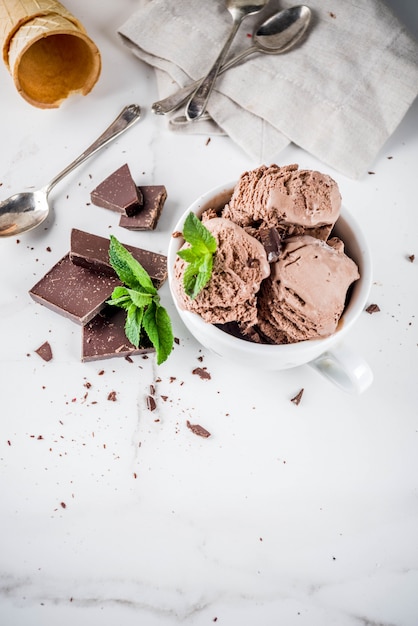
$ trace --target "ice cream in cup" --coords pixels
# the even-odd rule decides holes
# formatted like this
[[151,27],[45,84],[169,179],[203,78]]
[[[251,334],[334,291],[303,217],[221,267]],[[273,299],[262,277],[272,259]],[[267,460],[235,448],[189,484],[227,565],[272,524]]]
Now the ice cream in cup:
[[[283,370],[308,364],[345,391],[360,394],[372,383],[373,375],[367,362],[348,348],[344,340],[364,309],[370,291],[372,276],[371,256],[363,233],[351,214],[341,203],[336,184],[329,176],[296,168],[263,167],[243,175],[239,181],[222,185],[203,194],[184,213],[174,228],[168,251],[168,273],[170,289],[178,314],[189,331],[202,345],[228,360],[261,370]],[[180,250],[190,248],[190,243],[183,238],[185,222],[191,213],[198,217],[217,242],[210,280],[196,296],[186,294],[184,275],[189,263],[178,256]],[[244,196],[249,208],[250,217],[237,216],[242,210],[241,201]],[[271,184],[272,173],[278,178],[285,177],[287,183]],[[248,179],[250,190],[242,194],[243,178]],[[320,199],[315,199],[311,186],[319,188]]]

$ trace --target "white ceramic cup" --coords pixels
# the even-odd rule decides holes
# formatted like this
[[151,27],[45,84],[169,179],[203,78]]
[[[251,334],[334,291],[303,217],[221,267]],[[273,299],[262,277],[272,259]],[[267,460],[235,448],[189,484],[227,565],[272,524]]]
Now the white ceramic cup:
[[[358,224],[343,206],[333,232],[344,242],[346,252],[358,265],[361,278],[353,284],[348,302],[335,333],[323,339],[308,340],[286,345],[270,345],[253,343],[233,336],[206,322],[198,315],[180,308],[172,286],[174,264],[177,252],[184,242],[181,236],[171,237],[167,257],[168,267],[168,276],[171,293],[180,318],[191,333],[202,345],[222,357],[240,364],[246,364],[250,367],[265,370],[282,370],[308,364],[346,392],[361,394],[373,381],[372,371],[364,359],[350,350],[343,341],[365,307],[372,282],[372,265],[370,253],[365,239]],[[180,219],[174,229],[174,233],[182,232],[184,220],[191,211],[200,216],[206,208],[223,206],[229,199],[235,183],[229,183],[210,190],[194,201]]]

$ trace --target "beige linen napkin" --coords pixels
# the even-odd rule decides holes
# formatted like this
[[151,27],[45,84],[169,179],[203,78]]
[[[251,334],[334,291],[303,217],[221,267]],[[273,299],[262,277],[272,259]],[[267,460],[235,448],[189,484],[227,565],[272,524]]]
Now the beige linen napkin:
[[[275,161],[283,147],[293,142],[333,168],[352,178],[359,178],[364,175],[378,152],[400,122],[418,93],[418,45],[381,0],[335,0],[331,2],[320,0],[305,0],[313,12],[312,24],[302,43],[287,53],[273,56],[257,54],[219,77],[207,109],[219,128],[260,164]],[[138,57],[156,68],[161,98],[173,93],[176,89],[206,74],[228,35],[232,21],[223,0],[204,2],[199,0],[140,0],[137,10],[119,30],[122,39]],[[250,44],[253,25],[261,20],[259,15],[247,18],[241,26],[231,51],[231,56]],[[271,0],[263,15],[291,6],[291,2]],[[188,132],[209,132],[205,122],[194,122],[181,128]],[[180,108],[172,117],[184,114]]]

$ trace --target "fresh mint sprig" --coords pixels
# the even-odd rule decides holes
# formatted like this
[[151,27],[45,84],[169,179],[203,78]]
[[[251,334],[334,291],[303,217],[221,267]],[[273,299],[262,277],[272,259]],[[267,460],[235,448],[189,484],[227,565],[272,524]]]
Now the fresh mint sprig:
[[183,276],[183,284],[186,294],[193,300],[207,284],[211,278],[213,265],[213,255],[217,248],[217,244],[216,240],[210,232],[192,211],[187,217],[184,223],[183,230],[183,236],[186,242],[190,244],[189,247],[182,249],[177,252],[178,256],[188,263]]
[[110,238],[109,257],[110,263],[124,286],[115,287],[108,304],[122,308],[126,311],[125,333],[131,343],[138,348],[142,331],[147,334],[156,351],[157,363],[160,364],[167,359],[173,347],[174,339],[170,319],[166,310],[160,303],[160,297],[149,275],[143,267],[112,234]]

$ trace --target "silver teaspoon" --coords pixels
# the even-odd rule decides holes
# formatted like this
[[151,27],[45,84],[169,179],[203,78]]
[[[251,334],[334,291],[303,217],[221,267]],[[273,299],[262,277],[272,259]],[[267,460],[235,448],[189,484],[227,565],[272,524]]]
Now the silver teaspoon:
[[[283,10],[271,16],[260,24],[255,25],[252,37],[253,44],[224,64],[219,71],[219,75],[233,67],[250,55],[257,53],[271,54],[272,55],[286,52],[296,44],[304,34],[308,27],[311,19],[311,10],[306,5],[300,5]],[[166,98],[153,103],[152,109],[155,114],[165,114],[171,112],[185,103],[193,91],[201,83],[201,79],[185,86]]]
[[268,0],[226,0],[226,7],[233,19],[233,25],[228,38],[209,72],[200,84],[188,102],[186,109],[186,117],[190,120],[194,120],[201,116],[204,112],[218,74],[235,36],[244,18],[250,15],[261,11],[267,3]]
[[47,218],[50,209],[48,201],[49,194],[53,187],[74,169],[134,124],[140,118],[141,110],[138,104],[126,106],[112,123],[93,144],[45,186],[38,191],[17,193],[0,203],[0,237],[13,236],[30,230],[38,226]]

